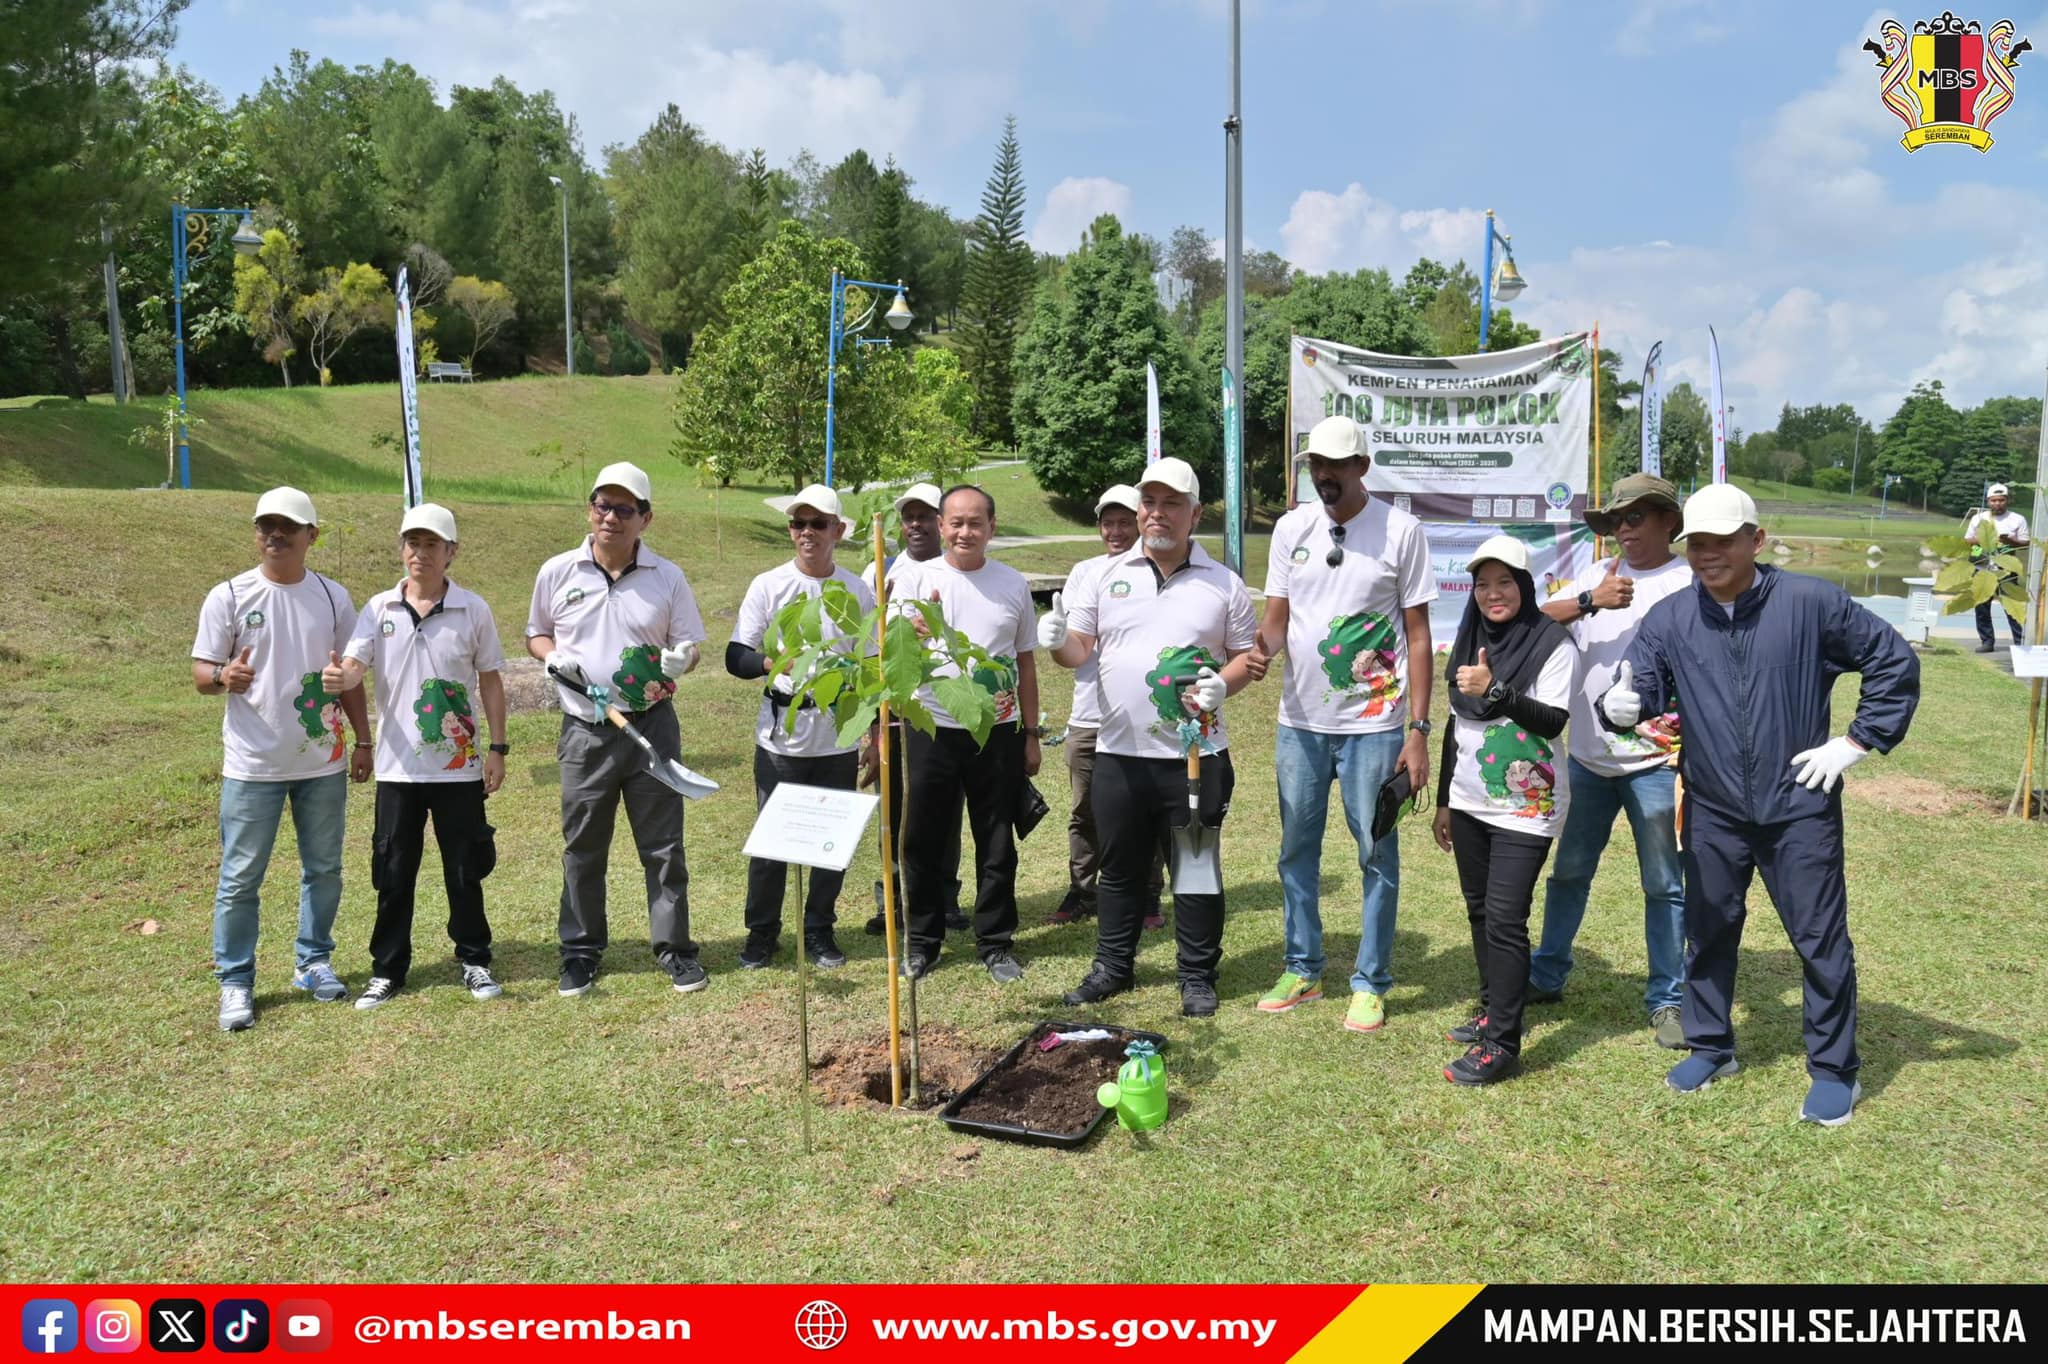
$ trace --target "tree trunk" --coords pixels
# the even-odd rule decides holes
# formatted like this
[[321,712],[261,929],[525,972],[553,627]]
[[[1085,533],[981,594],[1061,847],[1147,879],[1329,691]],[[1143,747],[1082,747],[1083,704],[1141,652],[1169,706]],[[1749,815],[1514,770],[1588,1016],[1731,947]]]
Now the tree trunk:
[[284,386],[289,389],[293,386],[288,366],[288,359],[280,355],[279,364]]
[[57,363],[59,381],[66,396],[78,401],[85,401],[86,395],[83,376],[78,364],[68,314],[62,311],[54,311],[49,315],[48,326]]

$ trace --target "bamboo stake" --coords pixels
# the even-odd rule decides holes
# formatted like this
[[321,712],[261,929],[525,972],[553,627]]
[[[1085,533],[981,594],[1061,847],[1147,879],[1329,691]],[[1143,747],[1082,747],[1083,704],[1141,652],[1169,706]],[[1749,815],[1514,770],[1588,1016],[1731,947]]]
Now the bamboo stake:
[[[888,1010],[891,1104],[898,1109],[903,1106],[897,945],[893,833],[889,798],[891,772],[890,749],[890,709],[885,697],[879,706],[877,735],[878,781],[881,796],[880,833],[885,953],[888,964]],[[877,668],[882,667],[886,632],[888,596],[882,516],[878,512],[872,519],[872,532],[877,608]]]
[[[808,1044],[808,995],[810,979],[810,953],[799,932],[798,983],[800,1066],[797,1096],[800,1109],[803,1145],[807,1155],[813,1152],[811,1106],[808,1095],[809,1091],[810,1054]],[[796,909],[797,922],[801,925],[806,899],[805,866],[799,863],[795,864]]]
[[[2019,787],[2014,802],[2008,806],[2008,815],[2014,813],[2015,805],[2022,819],[2033,820],[2038,812],[2035,807],[2035,756],[2041,732],[2041,712],[2043,704],[2044,680],[2036,677],[2031,682],[2027,747]],[[2043,573],[2036,579],[2029,637],[2038,645],[2042,642],[2043,621],[2048,619],[2048,600],[2044,600],[2044,594],[2048,594],[2048,560],[2044,560]]]

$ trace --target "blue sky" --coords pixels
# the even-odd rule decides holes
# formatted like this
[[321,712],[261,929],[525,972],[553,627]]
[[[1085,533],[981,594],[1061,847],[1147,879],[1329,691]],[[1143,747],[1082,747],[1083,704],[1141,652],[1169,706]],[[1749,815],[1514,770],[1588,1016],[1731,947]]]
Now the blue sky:
[[[1881,421],[1917,379],[1941,378],[1958,401],[2041,391],[2048,354],[2048,194],[2048,12],[1958,8],[1963,19],[2011,18],[2041,49],[2021,57],[2015,104],[1995,122],[1990,153],[1938,145],[1907,155],[1862,43],[1886,16],[1912,22],[1939,12],[1748,0],[1245,0],[1246,239],[1313,270],[1384,266],[1399,276],[1419,254],[1479,260],[1484,209],[1496,208],[1530,284],[1516,312],[1551,333],[1592,326],[1633,365],[1661,337],[1675,376],[1704,388],[1706,326],[1717,328],[1736,426],[1773,422],[1779,404],[1847,401]],[[920,196],[972,214],[1006,113],[1018,116],[1035,244],[1065,250],[1100,210],[1159,237],[1187,222],[1221,236],[1228,7],[1224,0],[335,0],[194,0],[173,57],[232,97],[251,90],[296,47],[350,64],[399,58],[447,88],[505,74],[527,88],[550,88],[579,121],[588,158],[635,136],[667,102],[731,147],[764,146],[778,164],[805,147],[829,161],[858,146],[906,166]]]

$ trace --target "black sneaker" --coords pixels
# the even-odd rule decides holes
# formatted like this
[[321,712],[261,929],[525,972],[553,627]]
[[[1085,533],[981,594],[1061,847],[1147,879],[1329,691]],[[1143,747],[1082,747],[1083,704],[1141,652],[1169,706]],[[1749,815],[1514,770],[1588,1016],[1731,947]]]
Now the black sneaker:
[[865,932],[871,936],[884,936],[886,931],[885,919],[882,910],[884,902],[884,883],[878,879],[873,884],[873,895],[877,910],[866,923]]
[[576,958],[563,962],[558,983],[558,994],[565,997],[585,995],[593,988],[597,970],[597,962],[588,959]]
[[670,976],[674,990],[681,993],[699,992],[708,986],[708,975],[695,956],[670,955],[660,963]]
[[767,967],[773,960],[777,947],[777,936],[750,932],[746,942],[738,956],[737,963],[742,970],[758,970]]
[[1465,1023],[1449,1029],[1446,1034],[1447,1040],[1456,1043],[1471,1045],[1483,1041],[1485,1029],[1489,1021],[1486,1012],[1480,1011]]
[[1098,962],[1092,964],[1084,980],[1077,987],[1063,994],[1063,1002],[1070,1006],[1093,1004],[1135,988],[1132,977],[1116,975]]
[[1547,990],[1530,987],[1525,994],[1525,1005],[1549,1004],[1561,1002],[1565,996],[1562,988],[1554,990]]
[[908,956],[907,963],[899,963],[898,972],[907,979],[921,979],[929,975],[934,965],[934,961],[921,952],[911,952]]
[[1095,907],[1089,904],[1078,889],[1070,889],[1060,904],[1048,917],[1047,923],[1058,925],[1070,924],[1094,915]]
[[1007,950],[995,952],[984,958],[984,963],[992,980],[998,984],[1010,984],[1022,980],[1025,973],[1022,964]]
[[945,918],[946,929],[950,932],[962,932],[971,929],[971,918],[956,905],[947,911]]
[[1481,1086],[1499,1082],[1519,1072],[1520,1068],[1518,1057],[1491,1043],[1479,1043],[1445,1067],[1443,1072],[1447,1080],[1462,1086]]
[[805,950],[815,966],[824,969],[837,969],[846,965],[848,959],[838,946],[834,937],[830,932],[806,935]]
[[1180,984],[1182,1002],[1181,1013],[1184,1017],[1197,1018],[1211,1017],[1217,1013],[1219,1006],[1218,996],[1212,984],[1204,980],[1183,980]]

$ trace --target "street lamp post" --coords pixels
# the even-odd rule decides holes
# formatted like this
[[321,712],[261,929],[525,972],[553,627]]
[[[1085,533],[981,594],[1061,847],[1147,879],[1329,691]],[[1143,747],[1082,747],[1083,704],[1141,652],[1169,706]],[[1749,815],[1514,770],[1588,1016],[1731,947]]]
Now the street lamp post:
[[[914,319],[907,301],[907,291],[902,280],[893,285],[848,278],[835,269],[832,275],[828,348],[828,385],[826,407],[824,484],[833,487],[837,355],[844,336],[860,332],[872,320],[881,292],[894,293],[894,298],[884,315],[884,321],[893,331],[903,331]],[[877,296],[859,320],[847,326],[845,319],[846,290],[850,286],[876,291]],[[864,338],[856,336],[856,344],[885,344],[888,338]]]
[[561,193],[564,293],[565,345],[566,372],[569,377],[574,377],[572,305],[571,296],[570,247],[567,190],[562,178],[550,175],[549,180]]
[[[1484,246],[1484,264],[1481,285],[1481,311],[1478,350],[1487,351],[1493,298],[1497,295],[1502,303],[1511,302],[1522,293],[1526,285],[1513,260],[1509,237],[1498,230],[1493,209],[1486,212],[1486,236]],[[1493,247],[1497,239],[1504,257],[1496,280]]]
[[187,287],[189,274],[188,248],[194,220],[211,216],[240,217],[240,223],[230,241],[237,255],[255,255],[263,245],[262,234],[255,229],[251,210],[244,208],[196,208],[173,203],[171,207],[172,218],[174,283],[174,344],[178,410],[177,460],[179,487],[185,491],[191,488],[184,333],[182,322],[182,299]]

